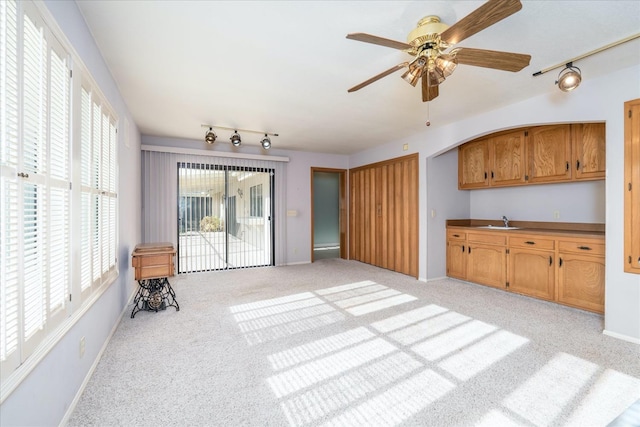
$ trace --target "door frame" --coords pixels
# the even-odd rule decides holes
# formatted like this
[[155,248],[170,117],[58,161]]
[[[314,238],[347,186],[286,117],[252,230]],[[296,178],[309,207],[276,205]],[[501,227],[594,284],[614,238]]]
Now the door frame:
[[317,167],[310,167],[311,198],[310,202],[311,222],[311,245],[310,249],[311,255],[311,262],[314,263],[314,227],[315,223],[314,214],[314,172],[337,173],[339,176],[339,234],[340,258],[344,259],[348,259],[347,246],[347,238],[348,234],[347,225],[347,214],[348,204],[346,199],[347,173],[348,169],[340,169]]

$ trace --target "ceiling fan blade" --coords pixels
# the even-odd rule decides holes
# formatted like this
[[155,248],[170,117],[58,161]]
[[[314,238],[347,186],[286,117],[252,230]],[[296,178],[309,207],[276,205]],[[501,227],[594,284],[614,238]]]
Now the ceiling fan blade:
[[356,91],[378,80],[403,68],[408,66],[408,62],[404,62],[393,67],[355,86],[347,90],[350,93]]
[[379,45],[387,47],[401,50],[412,49],[412,46],[406,43],[384,38],[364,33],[351,33],[346,36],[347,39],[349,39]]
[[529,65],[531,57],[530,55],[515,53],[480,49],[464,48],[460,48],[457,52],[455,56],[459,64],[490,68],[508,71],[516,72],[521,70],[525,67]]
[[423,102],[430,101],[434,99],[439,95],[439,91],[438,86],[431,85],[430,87],[428,84],[428,79],[426,75],[423,75],[422,80],[422,98]]
[[441,39],[447,43],[452,44],[456,44],[465,39],[494,24],[520,10],[523,7],[519,0],[488,0],[487,2],[453,25],[441,33]]

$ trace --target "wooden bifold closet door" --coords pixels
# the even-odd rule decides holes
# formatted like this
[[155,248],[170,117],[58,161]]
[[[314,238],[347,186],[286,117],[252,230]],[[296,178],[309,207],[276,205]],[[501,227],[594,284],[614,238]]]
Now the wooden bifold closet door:
[[350,259],[356,260],[412,276],[418,277],[418,154],[407,156],[350,170]]

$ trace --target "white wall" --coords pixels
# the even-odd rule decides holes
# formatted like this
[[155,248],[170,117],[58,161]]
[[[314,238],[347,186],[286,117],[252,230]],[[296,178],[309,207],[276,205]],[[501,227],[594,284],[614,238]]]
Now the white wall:
[[[497,188],[477,190],[469,190],[471,210],[470,218],[500,220],[504,214],[511,220],[557,222],[605,223],[605,180],[586,182],[537,185],[518,187]],[[559,214],[559,220],[554,217],[556,210]]]
[[[612,72],[608,75],[592,79],[585,78],[579,88],[569,94],[555,90],[521,102],[485,113],[454,124],[439,126],[433,123],[420,134],[350,156],[350,168],[399,156],[403,144],[408,143],[410,148],[424,159],[446,151],[462,143],[491,132],[531,125],[570,122],[606,121],[607,155],[606,200],[605,209],[606,231],[606,246],[605,329],[607,333],[640,342],[640,276],[623,272],[623,197],[624,193],[623,164],[624,138],[623,105],[625,101],[640,97],[640,65],[623,69],[612,68]],[[420,175],[420,253],[425,254],[427,237],[431,231],[427,226],[426,198],[430,197],[426,187],[426,171],[421,166]],[[421,254],[419,277],[427,277],[427,261]]]
[[[133,273],[130,267],[130,253],[140,237],[140,138],[139,133],[80,13],[75,2],[48,0],[45,4],[74,48],[80,56],[119,117],[118,151],[119,185],[118,191],[119,209],[119,277],[47,355],[42,361],[0,406],[0,425],[7,426],[29,425],[52,426],[59,424],[79,391],[122,312],[134,287]],[[79,343],[82,336],[86,337],[85,357],[79,358]]]
[[426,258],[426,279],[430,280],[446,276],[446,219],[462,219],[471,217],[470,191],[461,191],[457,190],[458,153],[455,149],[438,156],[426,158],[426,172],[427,176],[426,187],[427,231],[427,253],[420,258]]

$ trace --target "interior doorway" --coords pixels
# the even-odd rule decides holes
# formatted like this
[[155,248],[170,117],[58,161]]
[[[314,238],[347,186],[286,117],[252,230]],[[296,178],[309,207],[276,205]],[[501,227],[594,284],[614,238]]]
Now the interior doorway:
[[311,167],[311,174],[311,261],[329,258],[347,258],[346,226],[347,222],[346,209],[346,170],[340,169],[334,169]]

